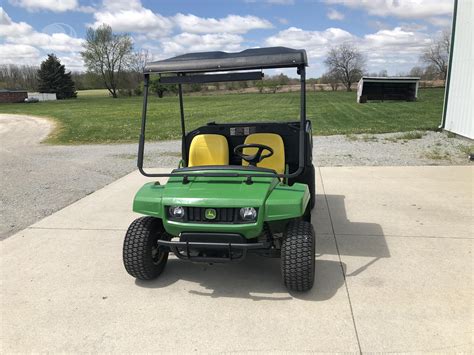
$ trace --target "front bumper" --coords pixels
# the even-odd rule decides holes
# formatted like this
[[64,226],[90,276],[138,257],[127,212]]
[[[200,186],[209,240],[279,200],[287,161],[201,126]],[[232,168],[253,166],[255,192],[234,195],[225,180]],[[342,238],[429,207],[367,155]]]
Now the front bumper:
[[230,234],[234,233],[244,237],[244,238],[249,239],[255,238],[261,235],[263,228],[263,216],[253,223],[240,223],[236,224],[232,223],[197,223],[177,221],[170,220],[166,218],[163,219],[163,224],[167,233],[174,236],[180,236],[183,234],[195,233],[210,234]]
[[241,234],[223,233],[181,233],[179,241],[158,240],[158,245],[163,248],[166,248],[174,253],[178,258],[195,262],[219,263],[230,262],[235,262],[243,260],[246,256],[248,251],[257,251],[268,250],[272,247],[270,241],[247,243],[246,239]]

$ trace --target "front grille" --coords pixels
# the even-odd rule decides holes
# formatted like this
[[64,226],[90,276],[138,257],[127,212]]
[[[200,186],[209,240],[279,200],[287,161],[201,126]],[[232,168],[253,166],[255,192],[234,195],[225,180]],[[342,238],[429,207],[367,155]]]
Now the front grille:
[[216,219],[206,219],[205,214],[206,209],[210,208],[198,207],[185,207],[187,219],[186,217],[185,220],[190,222],[213,223],[228,223],[239,222],[239,208],[213,208],[216,212]]
[[[166,206],[166,213],[168,220],[175,221],[195,223],[232,223],[236,224],[249,223],[255,223],[255,221],[243,221],[240,217],[240,208],[223,208],[201,207],[196,207],[184,206],[185,212],[184,218],[180,219],[175,218],[171,216],[169,210],[170,206]],[[205,217],[206,209],[213,209],[216,213],[216,217],[213,219],[209,219]],[[257,212],[258,214],[258,208],[256,208]]]

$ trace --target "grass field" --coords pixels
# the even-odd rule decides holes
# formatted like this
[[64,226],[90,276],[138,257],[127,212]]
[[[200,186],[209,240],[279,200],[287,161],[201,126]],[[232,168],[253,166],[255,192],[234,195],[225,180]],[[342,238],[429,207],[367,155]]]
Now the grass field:
[[80,98],[91,97],[89,96],[102,97],[109,97],[110,95],[109,91],[106,89],[93,89],[89,90],[82,90],[78,91],[78,95]]
[[[356,92],[309,92],[307,99],[307,117],[312,120],[314,134],[321,135],[367,133],[377,133],[436,129],[440,122],[443,103],[444,89],[420,89],[418,102],[401,102],[391,101],[356,104]],[[111,99],[103,89],[78,93],[78,99],[30,104],[0,104],[0,113],[28,114],[49,117],[58,122],[58,130],[48,138],[48,143],[57,144],[70,144],[136,142],[139,132],[142,98],[138,97]],[[299,119],[299,93],[293,93],[259,94],[234,94],[184,97],[187,131],[211,121],[222,122],[279,121]],[[147,132],[147,140],[161,140],[178,138],[180,133],[178,97],[166,97],[161,99],[150,96]]]

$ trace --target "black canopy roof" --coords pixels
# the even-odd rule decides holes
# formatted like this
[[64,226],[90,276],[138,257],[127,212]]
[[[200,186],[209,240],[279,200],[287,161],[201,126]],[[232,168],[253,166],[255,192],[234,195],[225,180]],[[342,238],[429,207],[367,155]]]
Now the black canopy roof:
[[295,67],[303,65],[307,66],[307,58],[305,50],[297,50],[284,47],[271,47],[265,48],[248,49],[240,52],[232,53],[217,51],[212,52],[190,53],[163,60],[148,63],[144,69],[145,73],[155,72],[156,73],[179,73],[202,72],[208,72],[255,69]]

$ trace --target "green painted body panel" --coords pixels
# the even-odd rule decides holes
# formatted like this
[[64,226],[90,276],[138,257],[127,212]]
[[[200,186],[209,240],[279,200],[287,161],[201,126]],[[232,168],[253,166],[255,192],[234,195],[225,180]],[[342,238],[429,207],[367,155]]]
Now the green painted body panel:
[[294,218],[302,216],[305,211],[310,199],[310,193],[307,185],[299,183],[296,183],[291,186],[280,184],[273,189],[265,204],[265,221],[270,222]]
[[162,203],[162,197],[165,186],[156,184],[151,182],[142,186],[135,196],[133,204],[133,211],[139,213],[146,215],[155,217],[162,218],[163,214]]
[[[190,177],[187,184],[182,184],[182,177],[170,177],[166,185],[160,185],[153,183],[147,183],[138,191],[134,199],[133,210],[138,213],[161,218],[165,229],[169,234],[177,236],[182,232],[207,232],[240,233],[246,238],[255,238],[261,234],[264,222],[271,222],[285,220],[299,217],[303,215],[310,198],[308,187],[303,184],[296,183],[292,186],[284,185],[276,178],[268,177],[252,178],[253,184],[245,184],[245,177],[206,177]],[[166,206],[178,206],[186,206],[218,208],[225,207],[253,207],[259,209],[257,221],[253,223],[226,224],[218,223],[198,223],[180,222],[167,220],[165,210]],[[225,172],[232,172],[230,169]]]

